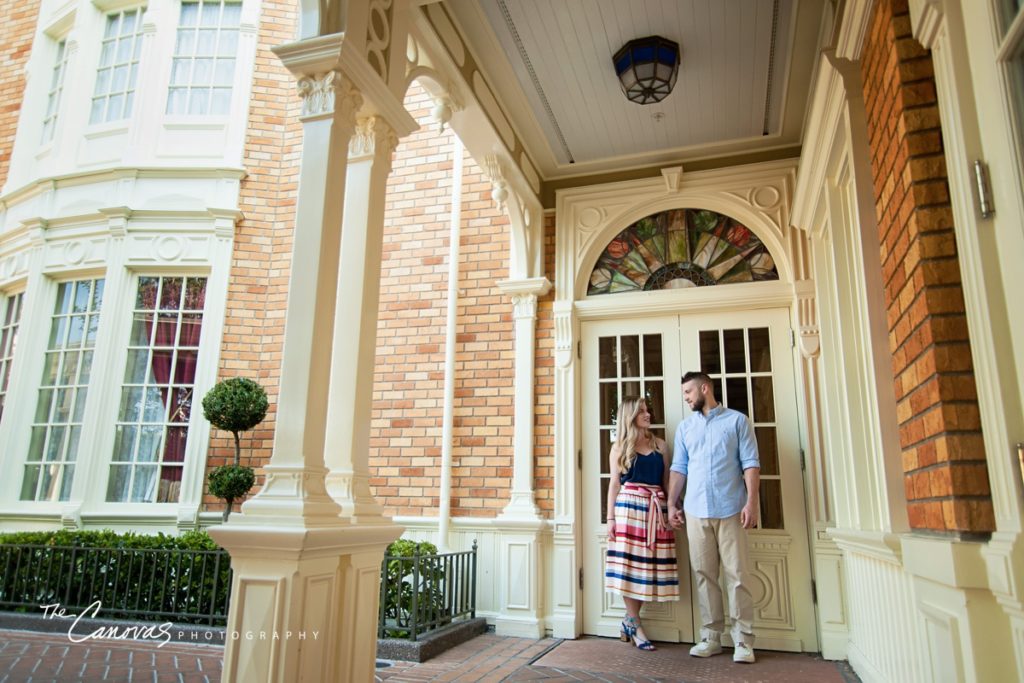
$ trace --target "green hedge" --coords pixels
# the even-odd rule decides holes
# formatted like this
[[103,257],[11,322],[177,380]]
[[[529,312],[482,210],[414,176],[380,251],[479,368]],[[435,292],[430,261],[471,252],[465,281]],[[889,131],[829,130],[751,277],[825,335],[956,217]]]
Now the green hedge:
[[62,530],[0,534],[0,608],[38,614],[42,605],[59,603],[70,613],[87,608],[97,599],[103,607],[97,616],[105,618],[164,619],[180,623],[225,624],[230,590],[230,560],[204,531],[192,531],[179,536],[91,531]]

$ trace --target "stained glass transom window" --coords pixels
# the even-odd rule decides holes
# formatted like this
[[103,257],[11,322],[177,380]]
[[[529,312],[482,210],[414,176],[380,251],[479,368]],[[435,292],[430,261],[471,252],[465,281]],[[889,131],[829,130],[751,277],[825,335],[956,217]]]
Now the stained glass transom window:
[[709,210],[687,209],[673,209],[648,216],[632,224],[613,239],[605,248],[591,274],[588,295],[681,288],[779,279],[775,263],[765,244],[751,230],[732,218]]

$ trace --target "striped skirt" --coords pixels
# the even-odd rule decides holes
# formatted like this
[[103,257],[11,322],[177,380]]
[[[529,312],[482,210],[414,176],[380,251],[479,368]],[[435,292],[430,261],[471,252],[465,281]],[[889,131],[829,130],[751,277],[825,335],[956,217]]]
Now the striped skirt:
[[606,558],[605,584],[606,590],[642,601],[674,601],[679,599],[678,574],[674,533],[667,523],[664,492],[658,487],[647,488],[626,483],[620,490],[616,498],[614,512],[615,540],[609,542]]

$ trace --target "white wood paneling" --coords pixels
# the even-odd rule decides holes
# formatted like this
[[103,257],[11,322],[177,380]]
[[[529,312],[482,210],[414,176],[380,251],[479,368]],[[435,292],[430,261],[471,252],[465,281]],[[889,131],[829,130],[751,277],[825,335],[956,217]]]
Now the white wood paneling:
[[[566,161],[585,162],[610,157],[626,157],[658,150],[698,146],[763,136],[776,0],[637,0],[626,3],[610,0],[494,0],[481,5],[553,150]],[[629,40],[655,34],[677,41],[681,48],[681,69],[674,92],[662,102],[643,106],[628,101],[620,91],[611,56]],[[785,87],[786,55],[791,36],[793,0],[778,0],[774,90]],[[665,115],[659,122],[653,118],[656,113]]]

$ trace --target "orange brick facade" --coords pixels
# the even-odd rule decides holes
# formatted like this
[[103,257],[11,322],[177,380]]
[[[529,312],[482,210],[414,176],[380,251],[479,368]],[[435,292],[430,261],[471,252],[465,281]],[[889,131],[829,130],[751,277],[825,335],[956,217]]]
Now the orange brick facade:
[[[388,187],[370,454],[371,484],[376,496],[391,514],[435,516],[439,501],[453,132],[439,133],[429,114],[433,104],[423,88],[413,85],[405,104],[422,128],[398,144]],[[237,227],[219,377],[243,375],[258,378],[270,394],[271,408],[266,420],[245,438],[247,464],[260,468],[271,456],[301,139],[294,80],[272,53],[262,48],[257,59],[245,152],[247,175],[242,184],[240,203],[244,217]],[[456,363],[452,495],[452,516],[495,516],[508,503],[512,473],[514,339],[511,301],[494,284],[508,276],[509,225],[491,197],[491,183],[467,153],[464,162]],[[538,505],[549,514],[552,509],[553,469],[553,324],[550,294],[538,305],[537,398],[537,463]],[[258,45],[284,44],[294,34],[295,8],[290,3],[265,5]],[[233,453],[231,438],[214,432],[208,463],[210,468],[226,463]],[[553,258],[553,216],[546,239],[548,264]],[[223,503],[207,495],[207,506],[217,508]]]
[[39,5],[38,0],[1,0],[0,5],[0,16],[3,20],[0,24],[0,187],[7,181],[14,140],[25,86],[25,66],[30,54],[35,31]]
[[964,307],[931,56],[912,36],[907,0],[880,0],[873,8],[861,62],[881,254],[906,496],[911,528],[943,532],[988,532],[995,528]]
[[[302,131],[298,117],[301,107],[293,77],[267,47],[287,43],[294,38],[298,9],[294,2],[268,2],[263,5],[244,153],[247,176],[241,183],[239,204],[244,216],[236,227],[220,361],[219,379],[243,375],[257,380],[265,387],[271,400],[267,419],[254,430],[243,435],[242,464],[259,467],[271,456],[289,272]],[[228,463],[234,456],[232,436],[213,430],[207,464],[208,469]],[[204,499],[208,507],[220,510],[223,502],[207,494]]]

